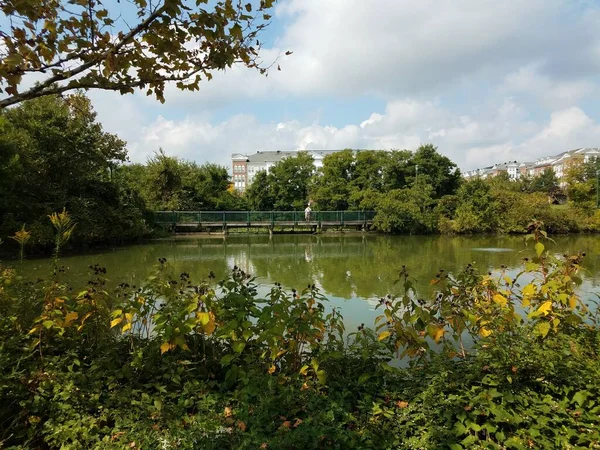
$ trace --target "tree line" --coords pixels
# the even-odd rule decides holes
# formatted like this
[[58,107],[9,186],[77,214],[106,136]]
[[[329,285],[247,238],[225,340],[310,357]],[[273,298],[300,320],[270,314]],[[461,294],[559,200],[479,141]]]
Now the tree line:
[[[510,180],[506,174],[489,179],[464,180],[456,164],[430,144],[422,145],[415,151],[345,150],[327,155],[318,170],[307,151],[277,162],[268,172],[259,172],[245,194],[233,189],[228,168],[212,163],[199,164],[172,156],[160,149],[144,163],[130,163],[127,156],[126,143],[116,135],[104,131],[88,98],[80,93],[64,97],[50,96],[28,101],[0,113],[0,239],[5,240],[24,225],[31,234],[30,246],[41,250],[53,244],[52,226],[47,216],[66,207],[78,225],[70,245],[77,247],[106,243],[122,243],[156,234],[152,221],[152,210],[302,210],[310,202],[314,210],[376,210],[374,229],[392,233],[524,233],[531,218],[540,219],[552,232],[600,231],[600,216],[596,208],[596,175],[600,165],[598,160],[575,166],[567,173],[566,186],[561,187],[553,171],[549,170],[539,177]],[[550,203],[566,203],[558,208]]]

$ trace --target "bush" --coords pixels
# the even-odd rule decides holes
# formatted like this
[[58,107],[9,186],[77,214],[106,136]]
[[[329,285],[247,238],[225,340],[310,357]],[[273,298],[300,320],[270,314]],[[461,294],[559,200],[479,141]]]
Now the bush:
[[[336,448],[594,448],[600,445],[600,341],[597,312],[576,296],[582,255],[555,259],[540,242],[544,232],[534,228],[535,253],[525,258],[522,273],[514,279],[506,273],[481,275],[471,264],[457,274],[438,273],[434,279],[435,291],[430,300],[418,296],[406,267],[400,271],[401,296],[381,298],[374,330],[364,326],[346,332],[339,312],[330,309],[313,284],[300,291],[286,292],[277,284],[262,298],[251,276],[236,268],[229,279],[216,284],[211,279],[195,284],[187,273],[176,275],[162,258],[154,274],[140,287],[123,284],[112,290],[105,286],[106,269],[92,266],[86,290],[77,293],[61,282],[62,270],[58,267],[49,282],[29,283],[10,268],[0,267],[0,424],[0,446],[19,448],[172,448],[195,449],[259,448],[278,449]],[[409,366],[397,369],[398,357],[405,359]]]

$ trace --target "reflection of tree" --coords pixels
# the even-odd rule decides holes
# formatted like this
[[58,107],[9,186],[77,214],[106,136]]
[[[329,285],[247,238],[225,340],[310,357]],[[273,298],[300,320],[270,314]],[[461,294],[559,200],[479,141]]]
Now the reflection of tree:
[[[301,289],[308,283],[315,283],[321,286],[326,294],[340,298],[362,297],[367,298],[382,296],[399,288],[393,284],[400,268],[405,265],[416,280],[419,294],[427,296],[431,289],[429,283],[439,269],[454,272],[473,262],[483,271],[498,268],[503,264],[514,270],[519,269],[525,247],[523,237],[491,236],[458,237],[432,236],[326,235],[278,235],[274,236],[240,236],[189,238],[159,241],[101,253],[61,258],[61,263],[70,268],[69,278],[76,285],[84,283],[89,266],[97,263],[108,269],[108,276],[112,283],[124,281],[136,283],[146,278],[160,257],[166,257],[176,272],[188,272],[194,280],[204,279],[212,270],[218,278],[225,278],[232,266],[237,265],[255,275],[264,283],[281,282],[285,287]],[[556,238],[556,244],[548,243],[550,250],[569,253],[584,251],[588,254],[584,264],[590,288],[598,287],[600,277],[600,240],[593,236],[575,235]],[[50,265],[44,260],[24,261],[24,269],[34,277],[48,275]],[[511,249],[503,253],[493,249]]]

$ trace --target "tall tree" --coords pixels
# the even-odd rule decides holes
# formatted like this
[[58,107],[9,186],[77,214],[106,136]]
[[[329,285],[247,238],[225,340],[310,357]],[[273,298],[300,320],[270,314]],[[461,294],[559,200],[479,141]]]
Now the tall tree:
[[556,175],[554,170],[551,168],[547,168],[538,176],[533,178],[529,188],[531,192],[541,192],[545,193],[550,197],[554,197],[559,193],[560,189],[559,181]]
[[145,183],[147,188],[145,194],[151,208],[159,210],[176,210],[181,208],[183,200],[182,183],[182,165],[178,159],[167,155],[162,148],[153,156],[147,160],[147,166]]
[[356,153],[355,158],[355,165],[353,173],[352,185],[354,189],[361,190],[369,190],[382,191],[384,183],[384,168],[387,164],[389,160],[389,152],[372,150],[363,150]]
[[390,152],[387,163],[383,168],[383,176],[384,190],[388,190],[404,188],[408,185],[408,180],[411,179],[415,172],[414,164],[412,162],[413,153],[405,149],[400,151],[394,151]]
[[[117,2],[108,2],[111,6],[99,1],[3,0],[0,4],[0,21],[6,25],[0,33],[3,43],[0,47],[0,92],[7,96],[0,100],[0,109],[28,99],[79,89],[101,89],[118,91],[122,94],[134,92],[134,88],[140,88],[162,101],[166,82],[173,81],[180,90],[198,90],[201,79],[210,80],[215,71],[225,69],[238,62],[249,68],[265,72],[258,59],[258,54],[261,44],[256,39],[271,19],[268,11],[276,0],[249,0],[245,2],[198,0],[194,3],[183,0],[131,0],[126,8]],[[19,90],[24,78],[32,73],[42,80],[36,85]]]
[[299,152],[297,155],[285,158],[274,165],[270,170],[269,179],[271,185],[274,198],[274,203],[273,207],[278,210],[295,210],[304,209],[308,201],[309,186],[314,170],[314,161],[312,156],[306,152]]
[[73,242],[88,242],[127,239],[143,228],[141,205],[137,196],[130,197],[112,180],[112,171],[126,159],[125,143],[116,136],[103,131],[87,98],[80,94],[62,98],[50,96],[26,102],[0,114],[0,149],[7,150],[8,158],[0,158],[0,171],[9,176],[0,185],[0,217],[2,232],[9,234],[25,222],[31,224],[34,234],[32,243],[43,244],[51,230],[46,215],[66,207],[73,215],[78,224]]
[[253,181],[246,192],[246,196],[250,209],[257,211],[266,210],[272,210],[274,206],[274,201],[272,187],[272,181],[266,171],[263,170],[258,172],[254,177]]
[[462,184],[457,193],[457,198],[458,204],[455,214],[456,227],[455,231],[466,233],[486,232],[495,229],[496,220],[497,222],[495,203],[491,191],[490,185],[481,179],[477,178]]
[[311,197],[315,201],[318,208],[322,210],[345,210],[348,208],[351,191],[350,183],[354,177],[354,170],[355,164],[353,150],[346,149],[340,152],[336,152],[325,156],[323,160],[323,166],[320,171],[319,176],[315,177]]
[[438,153],[437,148],[431,144],[426,144],[419,147],[416,151],[412,159],[415,177],[425,177],[425,179],[434,189],[434,198],[440,198],[445,195],[450,195],[455,193],[460,185],[462,177],[457,165],[447,157]]

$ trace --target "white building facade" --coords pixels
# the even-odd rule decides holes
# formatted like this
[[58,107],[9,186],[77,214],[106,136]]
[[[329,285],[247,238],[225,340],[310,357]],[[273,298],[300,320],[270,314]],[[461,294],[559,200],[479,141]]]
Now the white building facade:
[[[278,162],[288,157],[297,155],[299,151],[259,151],[249,155],[236,153],[232,154],[232,181],[236,190],[243,192],[251,185],[256,175],[261,171],[269,172],[272,167]],[[343,150],[305,150],[313,159],[315,171],[323,167],[323,160],[326,155]]]

